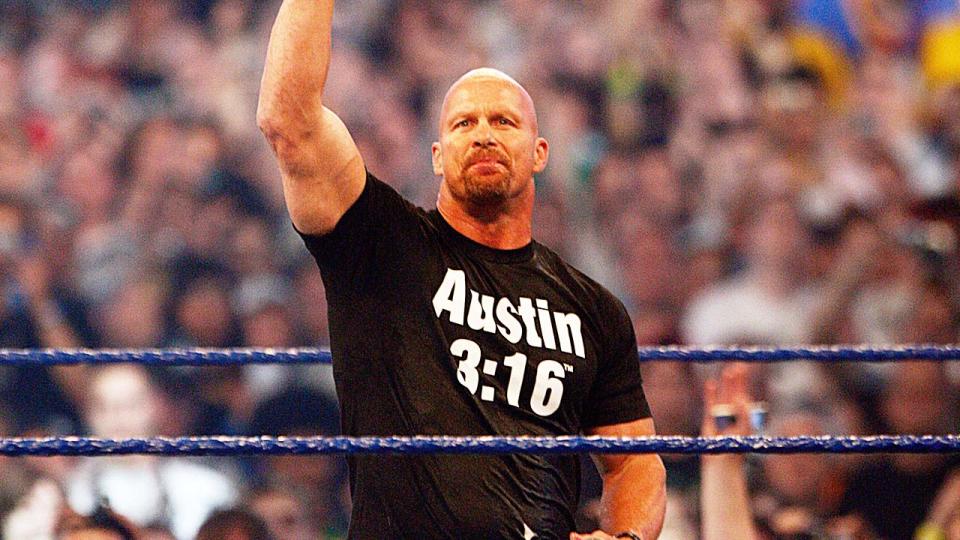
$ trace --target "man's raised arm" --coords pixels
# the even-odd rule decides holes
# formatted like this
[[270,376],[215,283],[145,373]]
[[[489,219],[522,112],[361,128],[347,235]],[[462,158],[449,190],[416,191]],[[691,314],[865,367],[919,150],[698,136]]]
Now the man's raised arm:
[[286,203],[293,223],[303,233],[322,234],[330,231],[363,190],[365,178],[364,164],[355,143],[341,120],[321,103],[330,59],[333,0],[284,0],[272,29],[260,92],[257,115],[258,125],[273,148],[280,166]]

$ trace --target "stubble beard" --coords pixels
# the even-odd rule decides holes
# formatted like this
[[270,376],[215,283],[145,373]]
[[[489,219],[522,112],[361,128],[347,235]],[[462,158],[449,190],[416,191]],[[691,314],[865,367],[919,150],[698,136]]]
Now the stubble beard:
[[483,206],[500,204],[506,201],[511,195],[511,186],[513,182],[513,171],[507,171],[493,175],[482,175],[474,174],[470,171],[466,171],[463,176],[463,188],[466,201],[474,205]]

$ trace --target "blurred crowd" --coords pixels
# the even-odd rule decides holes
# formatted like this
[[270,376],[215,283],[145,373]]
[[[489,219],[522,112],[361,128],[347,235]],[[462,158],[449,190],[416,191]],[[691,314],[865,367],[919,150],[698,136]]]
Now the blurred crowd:
[[[428,158],[441,100],[448,85],[467,69],[487,64],[507,71],[528,88],[538,108],[542,134],[551,144],[551,163],[538,180],[534,236],[613,290],[631,309],[639,344],[742,345],[957,343],[960,297],[960,4],[955,0],[612,0],[597,2],[522,0],[343,0],[337,4],[332,65],[324,101],[350,128],[371,170],[420,206],[433,207],[438,185]],[[257,92],[269,31],[279,3],[244,0],[2,0],[0,4],[0,347],[278,347],[327,345],[326,305],[320,276],[285,214],[277,167],[255,124]],[[0,459],[0,503],[6,538],[51,538],[58,507],[89,515],[107,502],[114,511],[161,538],[192,539],[213,509],[235,506],[262,517],[279,538],[340,537],[349,514],[342,462],[331,459],[197,460],[133,457],[102,460]],[[0,434],[9,435],[327,434],[338,429],[331,373],[322,367],[170,368],[117,367],[5,368],[0,372]],[[760,534],[772,538],[907,538],[932,519],[952,538],[960,538],[960,480],[952,478],[953,456],[822,457],[810,455],[748,461],[748,482]],[[794,364],[749,369],[750,390],[769,407],[768,435],[957,432],[959,371],[947,364]],[[661,434],[696,434],[700,430],[702,381],[716,373],[708,366],[652,364],[643,366],[646,390]],[[666,455],[670,500],[664,539],[697,536],[697,461]],[[585,482],[587,499],[598,492],[595,478]],[[587,500],[582,519],[595,519]]]

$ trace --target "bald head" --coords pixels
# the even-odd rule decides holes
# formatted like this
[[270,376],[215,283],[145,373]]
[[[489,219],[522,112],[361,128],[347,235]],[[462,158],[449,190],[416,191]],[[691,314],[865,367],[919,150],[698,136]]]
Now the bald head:
[[476,78],[482,78],[499,79],[509,83],[521,89],[523,89],[521,85],[513,78],[504,72],[494,68],[483,67],[471,70],[467,72],[454,82],[451,88],[464,81]]
[[483,67],[468,71],[453,83],[445,94],[440,113],[440,127],[442,132],[443,123],[447,116],[451,102],[451,98],[461,89],[472,84],[493,83],[498,83],[515,89],[519,95],[524,114],[528,116],[534,129],[534,133],[538,133],[538,123],[534,104],[531,97],[524,87],[509,75],[495,68]]

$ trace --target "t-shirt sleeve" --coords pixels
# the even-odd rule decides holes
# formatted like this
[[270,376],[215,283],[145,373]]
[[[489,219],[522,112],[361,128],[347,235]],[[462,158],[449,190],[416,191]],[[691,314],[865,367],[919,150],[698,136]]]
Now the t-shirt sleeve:
[[303,239],[307,248],[316,261],[326,282],[334,283],[348,291],[354,285],[375,277],[381,269],[388,268],[407,252],[408,244],[414,240],[419,229],[418,210],[391,187],[367,172],[364,189],[359,197],[340,219],[333,230],[323,235],[311,235],[297,231]]
[[604,356],[600,358],[596,377],[584,410],[582,426],[585,429],[628,422],[652,416],[642,386],[638,353],[635,335],[629,315],[621,303],[617,301],[615,314],[608,318],[607,338]]

